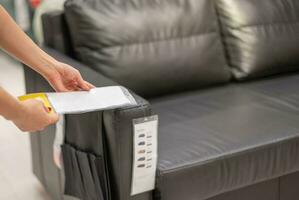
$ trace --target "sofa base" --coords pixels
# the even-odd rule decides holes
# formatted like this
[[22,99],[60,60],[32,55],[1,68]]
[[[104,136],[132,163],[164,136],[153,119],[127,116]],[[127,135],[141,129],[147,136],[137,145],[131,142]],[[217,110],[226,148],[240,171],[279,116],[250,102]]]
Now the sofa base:
[[299,199],[299,192],[298,188],[299,182],[299,172],[283,176],[282,177],[267,181],[253,185],[243,188],[222,194],[212,198],[206,199],[207,200],[295,200]]

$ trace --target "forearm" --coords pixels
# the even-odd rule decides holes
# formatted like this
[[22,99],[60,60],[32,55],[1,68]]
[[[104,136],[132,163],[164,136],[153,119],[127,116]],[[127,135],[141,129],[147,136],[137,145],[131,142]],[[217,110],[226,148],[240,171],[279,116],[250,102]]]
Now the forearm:
[[45,77],[49,75],[54,69],[52,68],[56,65],[57,61],[53,58],[40,49],[18,26],[9,15],[1,5],[0,8],[0,47],[13,56],[42,75]]
[[8,93],[3,89],[0,86],[0,115],[7,119],[8,120],[13,120],[16,118],[17,118],[19,113],[22,108],[21,103],[15,98]]

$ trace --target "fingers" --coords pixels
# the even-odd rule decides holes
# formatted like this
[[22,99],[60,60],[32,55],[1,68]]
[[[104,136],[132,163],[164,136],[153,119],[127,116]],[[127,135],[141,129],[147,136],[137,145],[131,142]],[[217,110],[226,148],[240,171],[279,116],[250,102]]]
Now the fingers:
[[82,77],[79,71],[70,66],[63,63],[59,63],[61,64],[59,69],[60,69],[59,73],[57,73],[53,76],[47,78],[48,81],[55,90],[57,92],[62,92],[79,91],[83,90],[88,91],[94,87],[93,85],[85,81]]
[[85,80],[85,84],[87,84],[87,86],[91,89],[95,88],[96,87],[92,84],[86,81]]
[[38,103],[40,107],[41,110],[39,111],[44,111],[45,117],[49,118],[48,119],[48,125],[56,123],[59,119],[59,115],[57,113],[53,112],[51,112],[51,110],[47,107],[45,106],[43,102],[39,101],[38,102]]
[[37,100],[39,103],[40,109],[46,112],[46,113],[50,113],[52,110],[52,108],[50,107],[46,107],[43,102],[42,100],[36,99],[34,99],[34,101]]
[[48,108],[45,107],[43,102],[39,100],[31,99],[32,100],[28,100],[21,102],[23,108],[21,113],[19,117],[13,121],[18,128],[23,131],[30,132],[41,131],[48,126],[55,123],[59,120],[59,115],[53,112],[49,112]]
[[93,88],[94,88],[94,86],[86,81],[84,81],[81,75],[79,75],[78,80],[78,87],[79,87],[83,90],[87,90],[88,91]]
[[62,82],[63,81],[55,81],[55,84],[52,84],[50,81],[50,83],[57,93],[58,92],[68,92],[69,91]]

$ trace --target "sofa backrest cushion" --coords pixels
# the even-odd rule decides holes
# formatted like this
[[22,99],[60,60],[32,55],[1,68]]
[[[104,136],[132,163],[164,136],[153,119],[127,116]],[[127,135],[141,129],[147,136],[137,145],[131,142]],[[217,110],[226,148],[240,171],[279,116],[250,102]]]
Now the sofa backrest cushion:
[[143,96],[155,96],[169,93],[198,88],[212,84],[226,82],[230,80],[230,72],[224,57],[224,50],[220,38],[215,8],[212,0],[68,0],[65,5],[65,13],[77,57],[86,64]]
[[286,72],[299,70],[299,0],[215,0],[217,5],[217,9],[222,27],[225,47],[227,51],[229,65],[233,68],[234,75],[238,79],[248,79],[258,77],[262,77]]

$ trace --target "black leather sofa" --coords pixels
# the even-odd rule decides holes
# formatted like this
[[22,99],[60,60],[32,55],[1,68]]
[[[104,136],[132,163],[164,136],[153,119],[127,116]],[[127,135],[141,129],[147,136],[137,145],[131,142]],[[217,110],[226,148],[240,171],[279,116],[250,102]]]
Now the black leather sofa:
[[[63,149],[66,165],[66,193],[70,193],[82,199],[143,200],[292,200],[299,199],[299,111],[299,0],[163,0],[159,1],[139,0],[68,0],[65,6],[65,12],[52,12],[43,16],[43,21],[45,36],[45,50],[56,58],[69,64],[80,70],[84,78],[97,86],[124,85],[131,90],[138,102],[138,106],[134,107],[66,116],[66,134]],[[151,115],[159,114],[159,156],[156,179],[156,187],[154,191],[134,196],[130,195],[132,168],[132,119]],[[34,172],[54,199],[69,199],[63,195],[64,175],[55,166],[52,160],[52,149],[55,127],[49,127],[40,134],[31,134],[32,153]],[[35,73],[25,68],[27,92],[47,91],[51,90],[47,83]]]

